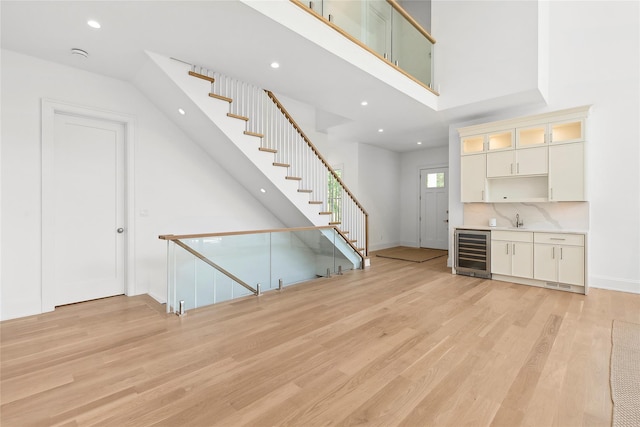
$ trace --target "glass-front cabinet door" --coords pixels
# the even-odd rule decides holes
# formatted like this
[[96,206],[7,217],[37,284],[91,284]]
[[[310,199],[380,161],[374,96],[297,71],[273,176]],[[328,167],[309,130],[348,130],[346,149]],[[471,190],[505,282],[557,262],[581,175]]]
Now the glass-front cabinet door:
[[462,137],[461,144],[462,154],[474,154],[481,153],[484,151],[485,135],[473,135],[475,136]]
[[514,147],[514,133],[511,129],[507,131],[504,131],[488,134],[487,138],[488,140],[488,151],[511,149]]
[[544,145],[547,141],[547,125],[538,125],[532,127],[520,128],[516,129],[516,145],[518,148],[522,148],[540,146]]
[[583,141],[584,139],[584,120],[574,120],[572,121],[552,123],[551,126],[551,138],[550,142],[555,143],[565,143]]

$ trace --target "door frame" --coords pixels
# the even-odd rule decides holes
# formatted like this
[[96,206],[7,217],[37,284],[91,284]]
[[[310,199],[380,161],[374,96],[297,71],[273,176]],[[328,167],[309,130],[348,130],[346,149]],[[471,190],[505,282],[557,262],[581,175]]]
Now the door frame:
[[124,289],[127,296],[135,295],[135,257],[134,238],[135,234],[134,195],[134,178],[135,128],[136,120],[134,116],[99,109],[50,99],[43,98],[41,106],[41,199],[41,308],[42,312],[54,311],[55,307],[55,285],[54,281],[53,244],[51,237],[54,226],[53,215],[54,199],[53,195],[52,180],[54,169],[54,138],[55,118],[56,114],[62,114],[120,123],[124,126],[124,187],[125,237],[124,252]]
[[[422,248],[422,241],[421,243],[422,233],[422,221],[420,220],[422,212],[421,213],[422,205],[421,197],[422,195],[422,188],[421,171],[433,169],[434,170],[443,169],[447,169],[448,172],[450,168],[448,164],[444,163],[443,164],[425,165],[417,167],[417,179],[418,187],[417,202],[417,215],[416,215],[418,235],[418,247]],[[451,230],[450,223],[448,223],[448,228],[447,239],[449,247],[451,243]],[[451,198],[449,182],[447,182],[447,196],[449,200],[448,205],[450,202],[450,198]],[[448,206],[448,210],[450,210],[450,206]]]

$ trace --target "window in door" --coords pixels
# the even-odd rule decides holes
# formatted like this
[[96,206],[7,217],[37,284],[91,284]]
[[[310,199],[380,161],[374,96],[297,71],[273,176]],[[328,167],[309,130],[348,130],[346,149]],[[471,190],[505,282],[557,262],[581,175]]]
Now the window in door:
[[427,178],[426,187],[429,188],[444,188],[445,186],[445,175],[442,171],[437,173],[429,173],[427,174]]

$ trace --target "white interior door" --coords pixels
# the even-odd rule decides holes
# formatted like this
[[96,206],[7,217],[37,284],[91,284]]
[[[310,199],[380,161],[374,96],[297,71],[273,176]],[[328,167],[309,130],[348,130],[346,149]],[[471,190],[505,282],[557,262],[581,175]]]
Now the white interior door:
[[420,174],[420,247],[448,250],[448,168],[435,168],[433,169],[421,169]]
[[52,211],[52,228],[46,231],[52,243],[50,249],[53,253],[47,254],[53,261],[54,304],[61,305],[115,295],[124,294],[124,250],[125,244],[124,231],[124,143],[125,133],[123,124],[105,120],[56,113],[54,125],[53,162],[51,189]]

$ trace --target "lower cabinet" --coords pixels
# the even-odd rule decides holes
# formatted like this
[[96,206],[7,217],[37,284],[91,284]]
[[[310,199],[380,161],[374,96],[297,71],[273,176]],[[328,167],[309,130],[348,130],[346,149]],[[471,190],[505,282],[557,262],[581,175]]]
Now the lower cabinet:
[[492,259],[492,273],[511,276],[529,278],[533,278],[534,257],[533,254],[533,232],[505,231],[492,231],[491,253]]
[[494,279],[535,286],[566,290],[572,292],[583,293],[587,292],[586,280],[585,235],[578,233],[557,233],[508,230],[491,230],[491,272]]
[[573,285],[584,286],[585,282],[585,269],[584,236],[580,235],[553,233],[535,233],[534,242],[534,279],[550,282]]

